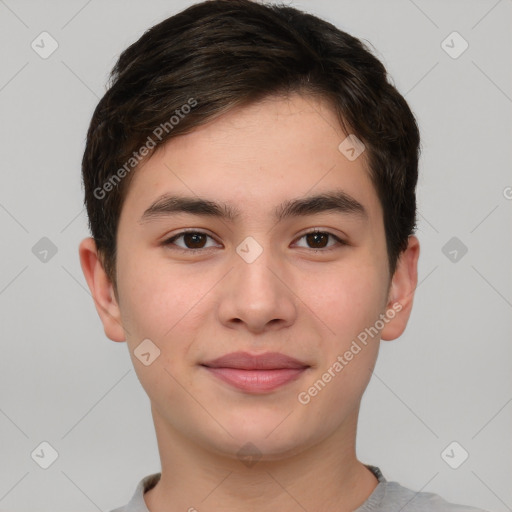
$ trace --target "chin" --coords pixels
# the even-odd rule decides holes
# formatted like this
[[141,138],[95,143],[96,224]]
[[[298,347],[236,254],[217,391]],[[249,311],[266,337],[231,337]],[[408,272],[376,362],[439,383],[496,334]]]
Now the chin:
[[279,433],[276,427],[280,422],[271,422],[273,423],[255,424],[250,427],[240,428],[240,425],[231,427],[225,426],[232,436],[226,435],[223,443],[218,440],[210,439],[211,444],[214,445],[214,451],[231,457],[241,459],[247,456],[255,459],[270,461],[285,459],[295,455],[301,452],[305,449],[307,444],[312,443],[307,437],[304,432],[295,433],[290,430],[290,426],[283,428]]

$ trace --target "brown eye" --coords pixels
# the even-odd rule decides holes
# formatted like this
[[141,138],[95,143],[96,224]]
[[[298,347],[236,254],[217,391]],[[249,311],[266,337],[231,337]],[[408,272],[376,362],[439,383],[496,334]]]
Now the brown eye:
[[322,248],[326,247],[330,235],[327,233],[317,232],[313,232],[315,233],[310,233],[306,235],[307,242],[311,248],[316,248],[314,249]]
[[[316,230],[305,234],[300,237],[299,240],[305,239],[306,245],[300,245],[298,246],[307,248],[324,252],[331,250],[339,248],[341,246],[348,244],[332,233]],[[330,243],[331,239],[334,243]]]
[[194,249],[198,249],[203,248],[206,241],[206,235],[199,233],[186,233],[183,235],[183,240],[187,248]]
[[173,249],[185,252],[190,252],[206,250],[215,246],[213,245],[206,245],[209,239],[214,240],[211,236],[206,233],[195,231],[185,231],[175,235],[163,242],[163,246],[168,246]]

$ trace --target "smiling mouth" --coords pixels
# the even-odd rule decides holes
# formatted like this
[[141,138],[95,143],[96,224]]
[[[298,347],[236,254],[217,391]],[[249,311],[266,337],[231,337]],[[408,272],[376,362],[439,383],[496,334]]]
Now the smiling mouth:
[[236,388],[249,393],[263,393],[272,391],[301,377],[310,366],[296,359],[280,353],[270,352],[258,355],[254,355],[244,352],[235,352],[205,363],[201,364],[210,374]]

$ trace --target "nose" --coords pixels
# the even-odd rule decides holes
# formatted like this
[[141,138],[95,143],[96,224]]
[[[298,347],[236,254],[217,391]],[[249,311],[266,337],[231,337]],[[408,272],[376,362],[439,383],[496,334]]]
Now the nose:
[[294,287],[291,272],[287,270],[282,261],[278,261],[276,255],[272,255],[270,249],[265,249],[254,261],[242,259],[238,254],[234,255],[234,268],[226,277],[222,285],[222,294],[218,309],[219,320],[227,327],[235,329],[244,329],[255,334],[270,330],[278,330],[290,326],[295,322],[297,313],[297,299],[293,291]]

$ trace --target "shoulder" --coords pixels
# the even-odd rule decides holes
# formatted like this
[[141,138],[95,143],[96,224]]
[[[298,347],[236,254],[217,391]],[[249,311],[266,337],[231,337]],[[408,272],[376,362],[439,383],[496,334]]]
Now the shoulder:
[[400,510],[404,512],[488,512],[481,509],[465,505],[451,503],[440,497],[439,495],[427,492],[417,492],[402,486],[396,482],[385,482],[385,490],[382,502],[383,508],[381,508],[382,512],[390,512],[393,510]]

